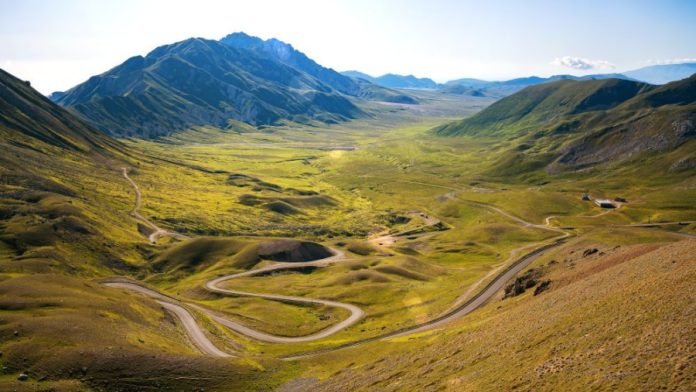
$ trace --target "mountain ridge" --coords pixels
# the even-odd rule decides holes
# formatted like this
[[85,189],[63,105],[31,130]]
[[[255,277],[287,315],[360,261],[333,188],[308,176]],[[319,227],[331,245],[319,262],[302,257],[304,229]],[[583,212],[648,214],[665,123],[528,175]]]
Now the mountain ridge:
[[340,74],[353,78],[362,79],[381,86],[389,88],[412,89],[436,89],[441,86],[430,78],[419,78],[413,75],[402,75],[390,73],[385,74],[378,77],[374,77],[365,73],[358,71],[344,71]]
[[[428,78],[416,78],[411,75],[405,76],[401,75],[387,74],[380,77],[375,77],[356,70],[342,72],[342,74],[355,78],[367,80],[376,84],[396,88],[421,88],[436,89],[445,93],[462,95],[503,97],[514,93],[525,87],[564,79],[577,80],[607,79],[614,78],[656,84],[662,84],[687,78],[696,72],[696,63],[682,63],[676,64],[654,65],[618,73],[594,74],[579,76],[568,74],[559,74],[546,77],[533,76],[521,77],[505,80],[485,80],[473,78],[465,78],[455,79],[439,84]],[[390,85],[381,79],[388,76],[398,81],[396,85]],[[422,85],[416,85],[417,81],[424,81]]]
[[10,141],[22,139],[28,139],[44,144],[80,153],[103,153],[110,148],[121,149],[122,147],[119,143],[101,134],[80,118],[66,111],[32,88],[29,82],[22,81],[0,68],[0,126],[6,134],[6,140]]
[[103,74],[94,76],[83,83],[55,96],[56,102],[79,113],[102,131],[117,136],[157,137],[199,125],[211,125],[224,128],[229,120],[243,121],[255,125],[272,124],[280,120],[332,122],[344,121],[361,115],[362,111],[345,96],[317,78],[266,56],[259,56],[245,49],[240,49],[211,40],[193,38],[156,48],[145,56],[134,56]]
[[617,163],[626,159],[633,159],[647,153],[676,151],[686,144],[691,145],[669,161],[669,170],[680,170],[691,165],[696,129],[696,75],[689,78],[659,86],[619,79],[577,81],[563,80],[528,87],[495,103],[471,117],[434,128],[433,133],[443,136],[500,137],[513,138],[526,147],[522,149],[515,147],[494,165],[490,173],[497,175],[514,175],[526,173],[543,168],[552,173],[570,170],[578,170],[606,163]]

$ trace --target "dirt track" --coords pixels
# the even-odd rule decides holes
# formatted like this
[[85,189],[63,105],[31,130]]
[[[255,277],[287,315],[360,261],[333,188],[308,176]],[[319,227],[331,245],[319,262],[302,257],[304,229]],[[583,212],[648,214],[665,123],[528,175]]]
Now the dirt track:
[[140,214],[139,210],[141,206],[141,202],[142,196],[138,186],[128,175],[128,168],[122,168],[122,173],[124,177],[133,187],[136,195],[136,199],[134,207],[131,213],[135,218],[139,220],[154,231],[148,236],[149,243],[156,243],[158,238],[164,236],[168,236],[181,239],[190,238],[182,234],[166,230],[161,228]]

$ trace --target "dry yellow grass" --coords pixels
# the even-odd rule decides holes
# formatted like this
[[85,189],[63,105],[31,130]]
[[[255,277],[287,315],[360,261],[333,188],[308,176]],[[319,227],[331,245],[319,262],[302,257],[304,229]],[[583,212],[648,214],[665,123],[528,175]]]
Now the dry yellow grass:
[[[545,278],[552,279],[551,289],[535,297],[530,291],[519,297],[502,301],[499,297],[484,308],[446,329],[424,334],[415,338],[402,338],[323,355],[312,359],[305,377],[329,377],[318,384],[310,381],[312,390],[338,391],[349,390],[441,390],[464,391],[487,390],[608,390],[659,390],[688,391],[696,389],[696,321],[696,240],[686,240],[668,245],[605,247],[595,254],[583,257],[584,244],[576,242],[545,258]],[[557,261],[549,266],[551,256]]]

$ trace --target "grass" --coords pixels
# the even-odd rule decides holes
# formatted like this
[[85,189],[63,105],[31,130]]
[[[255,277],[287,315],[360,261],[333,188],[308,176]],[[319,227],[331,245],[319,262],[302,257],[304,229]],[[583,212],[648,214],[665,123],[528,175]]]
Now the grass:
[[[659,385],[680,390],[694,383],[693,366],[688,359],[691,324],[693,295],[681,295],[693,282],[694,266],[689,260],[695,242],[663,246],[632,245],[614,249],[611,241],[603,246],[604,256],[581,257],[582,241],[597,243],[590,238],[571,243],[547,256],[559,261],[549,267],[550,259],[539,260],[536,266],[547,266],[544,278],[551,278],[551,289],[538,296],[527,293],[512,299],[497,298],[484,308],[447,328],[323,355],[307,360],[308,367],[304,377],[316,377],[325,381],[312,384],[311,388],[321,390],[340,390],[349,387],[353,390],[403,390],[422,389],[473,390],[533,388],[541,390],[556,390],[560,384],[569,390],[585,390],[589,388],[630,390],[643,388],[647,385]],[[659,285],[663,290],[650,290],[651,285]],[[575,262],[562,261],[570,256]],[[658,300],[663,306],[652,306]]]
[[[126,154],[107,164],[36,143],[54,157],[49,165],[41,153],[19,153],[16,167],[3,167],[0,204],[0,285],[2,362],[12,374],[29,369],[33,381],[45,376],[47,387],[63,383],[97,388],[130,389],[162,383],[182,388],[207,383],[206,389],[271,389],[295,377],[330,379],[320,387],[346,389],[351,376],[362,389],[426,389],[436,386],[454,389],[504,389],[529,379],[545,361],[591,351],[580,343],[591,324],[581,316],[593,313],[589,303],[611,314],[627,306],[647,306],[646,300],[635,305],[601,299],[600,292],[633,293],[639,286],[602,262],[580,260],[576,253],[590,247],[649,249],[677,238],[669,232],[696,233],[694,224],[660,229],[602,228],[607,225],[694,219],[694,177],[677,172],[658,178],[636,163],[604,171],[501,177],[490,173],[522,139],[438,138],[427,131],[446,120],[476,111],[482,100],[465,105],[427,92],[415,92],[428,118],[408,107],[372,104],[367,109],[376,118],[321,128],[288,124],[262,129],[242,127],[226,131],[199,127],[158,141],[124,140]],[[211,308],[263,332],[291,336],[311,334],[348,316],[344,310],[277,302],[254,298],[211,295],[202,284],[219,275],[243,271],[292,254],[306,260],[322,248],[307,243],[318,243],[344,250],[349,260],[325,268],[235,279],[225,284],[239,290],[320,298],[356,304],[367,313],[360,322],[324,340],[297,344],[265,344],[238,335],[198,315],[212,341],[239,354],[239,359],[224,361],[201,357],[173,318],[149,298],[100,286],[99,278],[123,274],[175,297]],[[520,248],[549,240],[559,233],[522,224],[485,206],[495,206],[536,225],[554,214],[553,225],[572,228],[577,237],[564,250],[540,258],[537,267],[559,262],[544,275],[558,284],[540,298],[527,294],[504,301],[497,300],[448,329],[331,354],[298,363],[279,363],[277,357],[338,345],[423,322],[443,312],[467,289],[514,256]],[[186,241],[163,239],[151,246],[130,215],[135,195],[119,170],[127,165],[144,198],[141,213],[162,227],[196,237]],[[588,190],[595,197],[626,197],[630,203],[608,215],[579,197]],[[658,282],[648,275],[646,268],[622,272],[664,288],[664,282],[674,283],[674,292],[685,284],[670,273]],[[406,232],[391,247],[368,242],[373,236]],[[444,230],[424,232],[421,214],[441,220]],[[547,373],[541,385],[551,386],[564,381],[564,373]],[[665,169],[666,157],[648,156],[648,164]],[[665,314],[651,311],[648,325],[656,326]],[[610,330],[602,328],[593,345],[609,339]],[[629,360],[616,346],[606,346],[623,361]],[[121,384],[108,384],[120,368]],[[493,341],[499,351],[485,351],[487,341]],[[650,288],[651,298],[667,300],[658,293]],[[626,328],[639,326],[638,320],[627,320]],[[504,334],[509,328],[518,331],[512,338]],[[597,291],[587,279],[599,279]],[[0,385],[16,385],[8,376]],[[82,366],[89,368],[87,377],[80,375]],[[681,318],[670,325],[682,328]],[[418,372],[431,368],[432,376]]]

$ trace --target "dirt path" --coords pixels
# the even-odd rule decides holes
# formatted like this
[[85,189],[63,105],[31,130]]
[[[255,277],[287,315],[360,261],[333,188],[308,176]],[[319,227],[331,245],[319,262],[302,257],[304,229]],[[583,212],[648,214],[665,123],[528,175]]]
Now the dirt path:
[[163,229],[158,226],[140,214],[139,210],[141,205],[142,196],[138,186],[128,175],[128,168],[122,168],[122,173],[124,177],[132,186],[135,192],[136,198],[134,207],[130,214],[154,231],[148,236],[149,243],[156,243],[159,237],[167,236],[182,239],[190,238],[179,233]]
[[550,250],[564,243],[564,240],[559,240],[543,246],[528,253],[510,265],[490,282],[474,296],[461,305],[442,315],[431,320],[384,334],[325,349],[284,357],[281,359],[289,361],[297,360],[315,356],[321,354],[354,347],[362,345],[367,343],[410,334],[421,332],[440,327],[443,325],[465,316],[484,304],[492,297],[511,279],[522,270],[545,253]]
[[[204,353],[215,356],[229,356],[208,340],[202,329],[198,326],[193,315],[183,305],[190,307],[206,314],[221,324],[237,332],[258,340],[277,343],[294,343],[311,341],[327,337],[340,331],[356,323],[364,316],[364,311],[355,305],[326,300],[271,294],[243,292],[219,287],[220,283],[244,276],[252,276],[278,270],[284,270],[311,267],[324,267],[334,263],[346,260],[345,252],[331,248],[332,256],[313,261],[296,263],[280,262],[263,268],[220,277],[206,283],[205,288],[209,291],[227,295],[256,297],[279,301],[315,304],[342,308],[350,311],[350,316],[340,322],[313,334],[297,337],[288,337],[269,334],[250,328],[239,323],[225,318],[210,310],[195,304],[182,302],[134,282],[107,282],[107,286],[132,290],[142,293],[154,298],[168,310],[178,317],[194,344]],[[149,237],[150,243],[155,243],[160,236],[169,236],[181,239],[190,238],[179,233],[162,229],[139,213],[142,201],[142,196],[137,183],[129,177],[127,168],[122,168],[122,174],[132,186],[136,195],[134,207],[131,214],[154,231]]]
[[423,212],[415,211],[405,214],[423,221],[423,225],[418,227],[403,231],[389,234],[380,234],[367,240],[371,245],[379,247],[388,248],[395,244],[400,237],[422,237],[438,233],[436,232],[418,232],[418,231],[441,223],[440,219]]
[[[275,343],[299,343],[321,339],[334,334],[356,323],[364,316],[364,311],[355,305],[326,300],[264,293],[251,293],[220,287],[222,283],[236,278],[264,274],[272,271],[312,267],[324,267],[334,263],[346,260],[344,252],[332,248],[332,256],[314,261],[295,263],[278,263],[254,270],[219,277],[207,282],[204,287],[209,291],[227,295],[256,297],[279,301],[315,304],[342,308],[350,311],[350,316],[342,321],[313,334],[297,337],[278,336],[262,332],[226,318],[215,312],[196,304],[182,302],[134,282],[114,282],[105,284],[111,287],[133,290],[154,298],[166,309],[178,317],[195,346],[205,354],[221,357],[229,355],[216,347],[207,337],[196,321],[194,316],[186,307],[192,308],[207,315],[217,322],[236,332],[257,340]],[[481,291],[469,300],[464,299],[473,291],[473,287],[457,300],[449,310],[433,320],[405,329],[376,337],[380,339],[400,334],[413,333],[436,327],[467,314],[483,304],[493,295],[512,277],[543,253],[548,245],[526,255],[499,274]],[[170,236],[183,239],[188,237],[178,233],[161,229],[138,212],[142,202],[142,196],[138,186],[128,175],[128,170],[123,168],[123,175],[135,190],[136,198],[132,215],[154,231],[148,239],[153,243],[161,236]],[[514,216],[496,207],[481,203],[474,203],[503,215],[527,227],[534,227],[561,232],[566,236],[566,232],[551,226],[547,219],[547,225],[536,225]],[[424,223],[424,227],[438,224],[441,220],[421,213],[415,213]],[[408,232],[393,234],[373,239],[375,241],[393,239]],[[517,249],[510,253],[512,259],[516,253]],[[493,270],[486,277],[497,271]],[[519,249],[532,247],[528,245]]]

